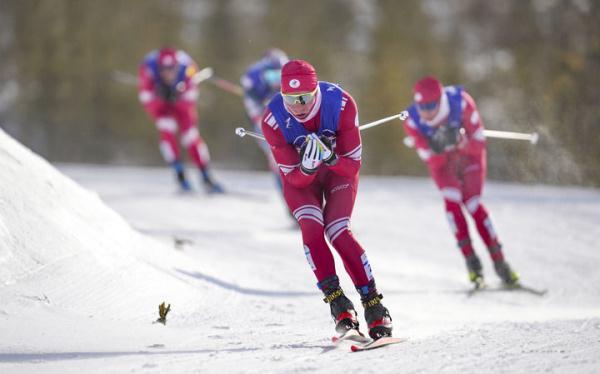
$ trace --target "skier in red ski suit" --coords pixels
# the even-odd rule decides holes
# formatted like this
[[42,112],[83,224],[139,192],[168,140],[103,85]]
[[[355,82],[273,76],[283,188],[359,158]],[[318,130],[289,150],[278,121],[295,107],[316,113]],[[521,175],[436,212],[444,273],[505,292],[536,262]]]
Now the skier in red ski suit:
[[392,327],[390,314],[381,302],[382,297],[377,290],[365,252],[350,231],[350,220],[357,192],[362,147],[358,124],[358,112],[354,99],[334,83],[318,82],[316,72],[312,65],[302,60],[291,60],[283,66],[281,74],[281,93],[276,94],[269,103],[262,119],[262,131],[270,146],[280,171],[283,183],[283,194],[290,211],[297,220],[300,226],[306,258],[318,281],[318,286],[324,294],[339,333],[358,328],[358,322],[353,304],[343,293],[337,276],[331,249],[325,240],[325,236],[341,257],[345,267],[361,297],[370,336],[374,339],[391,335]]
[[201,172],[205,189],[209,192],[223,192],[222,187],[214,181],[209,172],[209,163],[210,159],[208,149],[197,128],[198,116],[196,106],[196,100],[198,96],[198,89],[194,77],[197,72],[197,66],[188,54],[182,51],[169,48],[163,48],[151,52],[145,57],[139,68],[139,99],[146,111],[155,123],[160,135],[160,150],[165,161],[173,167],[182,190],[191,190],[191,186],[186,177],[176,137],[178,132],[182,145],[186,148],[192,160]]
[[482,121],[473,98],[460,86],[443,87],[435,77],[425,77],[417,82],[414,88],[414,103],[408,108],[409,116],[404,123],[405,132],[412,141],[419,156],[427,165],[432,177],[443,196],[447,218],[458,245],[465,258],[470,280],[478,287],[483,285],[482,265],[473,248],[464,214],[463,207],[472,216],[478,231],[489,252],[497,274],[505,284],[513,285],[518,282],[518,275],[513,271],[505,260],[501,244],[487,211],[481,200],[481,196],[486,173],[486,145]]

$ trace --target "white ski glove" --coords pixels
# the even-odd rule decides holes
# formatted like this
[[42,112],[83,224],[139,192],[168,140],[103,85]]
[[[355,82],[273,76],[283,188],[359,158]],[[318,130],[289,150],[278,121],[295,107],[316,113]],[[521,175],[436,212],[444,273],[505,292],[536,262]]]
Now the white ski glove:
[[322,162],[323,158],[323,152],[319,144],[319,140],[315,134],[310,134],[307,138],[301,151],[301,169],[305,174],[309,175],[315,173]]

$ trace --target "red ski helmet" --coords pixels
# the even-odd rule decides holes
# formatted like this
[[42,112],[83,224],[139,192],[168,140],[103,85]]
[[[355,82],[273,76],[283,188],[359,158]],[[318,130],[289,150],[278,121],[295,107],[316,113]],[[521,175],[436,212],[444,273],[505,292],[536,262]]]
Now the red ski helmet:
[[178,64],[177,57],[177,52],[175,49],[171,48],[163,48],[159,51],[158,58],[158,63],[159,67],[173,67],[177,65]]
[[281,74],[281,90],[282,94],[287,94],[306,93],[314,91],[317,87],[318,81],[316,71],[312,65],[306,61],[302,60],[291,60],[283,66]]
[[440,99],[442,94],[443,88],[439,80],[432,76],[427,76],[417,81],[414,87],[414,101],[418,104],[438,103]]

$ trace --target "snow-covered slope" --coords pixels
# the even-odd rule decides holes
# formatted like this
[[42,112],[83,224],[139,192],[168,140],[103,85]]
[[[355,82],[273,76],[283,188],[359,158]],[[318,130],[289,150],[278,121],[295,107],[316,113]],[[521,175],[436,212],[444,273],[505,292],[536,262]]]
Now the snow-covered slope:
[[[267,173],[223,172],[218,174],[234,193],[227,196],[181,195],[174,192],[170,172],[162,168],[118,168],[63,164],[58,168],[88,189],[83,189],[0,131],[0,372],[322,372],[510,372],[599,372],[600,366],[600,254],[597,242],[600,237],[600,194],[598,190],[489,183],[485,198],[510,260],[528,285],[550,289],[545,298],[516,292],[490,292],[468,297],[465,267],[446,227],[441,202],[432,184],[425,179],[363,177],[353,221],[353,231],[367,250],[381,291],[394,319],[396,335],[407,338],[405,344],[353,355],[346,346],[333,349],[328,340],[333,326],[303,254],[299,234],[288,217]],[[166,326],[151,323],[157,316],[157,305],[164,299],[173,305]],[[358,300],[340,265],[344,287],[358,306]],[[480,250],[489,281],[496,281],[485,253]]]

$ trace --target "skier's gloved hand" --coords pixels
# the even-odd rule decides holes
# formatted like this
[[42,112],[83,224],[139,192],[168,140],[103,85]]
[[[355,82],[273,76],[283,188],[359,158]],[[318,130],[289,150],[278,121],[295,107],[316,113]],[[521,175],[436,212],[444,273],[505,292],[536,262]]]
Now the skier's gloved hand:
[[161,98],[166,101],[171,102],[175,102],[177,99],[177,95],[178,97],[177,91],[175,88],[165,84],[159,84],[157,88],[158,93]]
[[307,137],[305,142],[301,149],[300,155],[301,157],[301,169],[305,174],[309,175],[315,173],[322,162],[323,158],[323,153],[321,148],[319,145],[319,141],[317,137],[312,134]]
[[432,135],[427,138],[428,143],[429,147],[434,153],[439,154],[443,152],[445,147],[444,145],[445,137],[444,133],[443,128],[440,128]]
[[332,142],[328,136],[322,135],[319,139],[318,137],[319,144],[323,150],[323,161],[326,165],[331,166],[335,165],[338,161],[338,157],[333,150]]
[[441,126],[432,136],[428,138],[428,143],[430,148],[434,153],[438,154],[454,149],[463,136],[459,128],[453,128],[446,126]]

